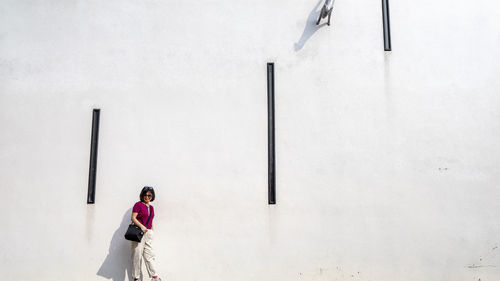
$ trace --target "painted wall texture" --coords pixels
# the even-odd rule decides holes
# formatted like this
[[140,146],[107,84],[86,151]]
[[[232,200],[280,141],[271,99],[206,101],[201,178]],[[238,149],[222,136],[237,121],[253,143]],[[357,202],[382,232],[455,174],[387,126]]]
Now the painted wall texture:
[[[492,1],[390,1],[392,52],[383,52],[381,1],[336,0],[330,26],[315,24],[322,2],[311,0],[240,1],[74,0],[1,0],[0,7],[0,181],[2,228],[0,235],[0,275],[2,280],[130,280],[130,244],[122,238],[141,187],[148,184],[156,187],[156,245],[160,276],[173,281],[346,281],[500,281],[500,162],[500,3]],[[275,62],[276,94],[277,205],[267,205],[267,107],[266,62]],[[92,108],[101,108],[96,204],[86,205]]]

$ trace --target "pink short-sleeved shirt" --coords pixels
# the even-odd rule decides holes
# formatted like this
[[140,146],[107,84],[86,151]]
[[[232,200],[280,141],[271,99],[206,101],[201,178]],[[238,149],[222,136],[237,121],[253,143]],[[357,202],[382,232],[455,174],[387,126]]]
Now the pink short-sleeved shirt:
[[138,201],[134,206],[132,212],[138,213],[137,218],[147,229],[151,229],[154,216],[155,215],[153,206],[152,205],[148,206],[151,211],[151,217],[148,224],[146,226],[146,223],[148,219],[149,213],[148,208],[145,204],[140,201]]

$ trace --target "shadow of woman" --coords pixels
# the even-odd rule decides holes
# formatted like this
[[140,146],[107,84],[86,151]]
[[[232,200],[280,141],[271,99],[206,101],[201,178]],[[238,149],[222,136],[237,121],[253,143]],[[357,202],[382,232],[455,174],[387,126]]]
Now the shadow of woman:
[[314,33],[321,28],[326,25],[325,23],[318,25],[316,25],[316,21],[319,15],[320,11],[318,11],[318,7],[320,6],[323,1],[324,0],[319,0],[315,6],[311,11],[308,17],[302,34],[298,42],[294,43],[294,48],[295,52],[300,51],[303,47],[305,44]]
[[130,241],[126,240],[124,236],[128,226],[131,222],[131,214],[132,210],[130,207],[124,214],[121,224],[113,234],[108,254],[98,271],[97,275],[116,281],[122,281],[126,280],[125,277],[127,274],[128,280],[132,280],[132,271],[131,248]]

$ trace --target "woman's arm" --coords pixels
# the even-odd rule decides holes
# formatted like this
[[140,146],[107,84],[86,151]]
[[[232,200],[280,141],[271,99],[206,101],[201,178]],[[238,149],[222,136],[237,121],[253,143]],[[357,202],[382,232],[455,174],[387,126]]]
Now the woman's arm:
[[137,212],[133,212],[131,218],[132,221],[136,226],[140,227],[143,232],[147,232],[147,228],[137,220],[137,216],[138,214]]

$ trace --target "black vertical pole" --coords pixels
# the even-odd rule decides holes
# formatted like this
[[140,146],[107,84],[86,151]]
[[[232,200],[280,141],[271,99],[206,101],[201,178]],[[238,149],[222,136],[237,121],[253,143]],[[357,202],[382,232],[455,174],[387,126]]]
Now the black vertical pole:
[[390,26],[389,5],[389,0],[382,0],[383,21],[383,25],[384,43],[384,50],[387,51],[391,51],[391,41]]
[[276,172],[275,167],[276,163],[275,154],[275,125],[274,102],[275,100],[274,95],[274,63],[267,63],[267,81],[268,103],[268,204],[276,204]]
[[98,145],[99,127],[100,113],[100,109],[93,109],[92,127],[91,142],[90,164],[89,171],[88,194],[87,200],[87,204],[95,204],[95,198],[96,176],[97,163]]

